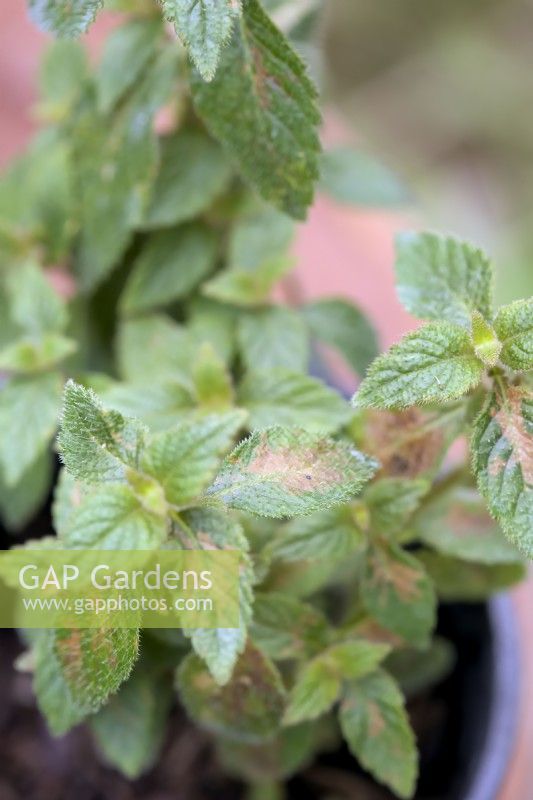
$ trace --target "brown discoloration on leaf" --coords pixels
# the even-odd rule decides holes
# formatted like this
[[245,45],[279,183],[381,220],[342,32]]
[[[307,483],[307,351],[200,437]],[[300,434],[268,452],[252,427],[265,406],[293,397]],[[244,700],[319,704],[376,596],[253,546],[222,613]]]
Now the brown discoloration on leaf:
[[496,477],[504,471],[506,467],[509,462],[504,460],[502,457],[496,457],[489,461],[488,467],[488,471],[491,477]]
[[533,438],[526,428],[522,410],[522,402],[527,395],[521,387],[509,387],[504,400],[494,415],[494,419],[500,427],[503,435],[507,440],[513,449],[513,459],[520,465],[525,482],[533,486]]
[[342,473],[337,467],[332,465],[328,453],[327,444],[310,448],[302,448],[292,449],[285,447],[273,448],[265,438],[256,451],[252,460],[247,468],[250,473],[266,477],[271,475],[281,479],[288,490],[298,494],[313,491],[323,485],[334,485],[342,480]]
[[367,618],[357,624],[355,631],[357,635],[366,640],[380,644],[389,644],[393,647],[400,647],[405,645],[405,639],[402,637],[382,627],[378,622],[371,618]]
[[434,466],[440,455],[444,442],[443,432],[439,429],[424,432],[423,427],[428,422],[428,416],[418,408],[409,408],[403,411],[368,411],[367,416],[367,428],[363,449],[378,459],[382,465],[382,473],[395,477],[415,478],[425,473]]
[[375,702],[371,701],[367,704],[368,718],[368,733],[371,738],[375,738],[380,735],[386,726],[379,706]]
[[74,629],[67,635],[57,639],[56,647],[58,655],[66,671],[71,674],[77,674],[82,671],[83,663],[82,636],[83,631]]
[[466,539],[470,537],[478,538],[491,529],[491,519],[489,515],[481,510],[471,510],[463,506],[453,506],[448,512],[444,521],[445,526],[451,528],[457,537]]
[[391,562],[389,569],[390,580],[399,596],[406,601],[415,600],[420,594],[419,580],[420,576],[418,571],[407,565],[399,562]]

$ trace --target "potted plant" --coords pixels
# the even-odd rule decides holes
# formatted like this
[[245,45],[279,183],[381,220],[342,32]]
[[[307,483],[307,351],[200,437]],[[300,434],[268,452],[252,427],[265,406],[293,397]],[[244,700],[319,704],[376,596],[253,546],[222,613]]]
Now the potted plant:
[[[324,188],[345,199],[363,167],[394,195],[401,191],[380,167],[346,151],[321,153],[316,89],[296,48],[306,48],[319,4],[241,2],[116,0],[125,20],[110,36],[97,69],[90,69],[81,46],[70,39],[86,31],[102,0],[29,0],[30,13],[38,24],[60,37],[43,62],[39,110],[44,126],[26,155],[9,170],[0,184],[0,371],[0,508],[6,529],[23,532],[52,490],[53,534],[35,523],[23,548],[122,550],[194,549],[240,551],[240,627],[158,631],[129,628],[49,629],[23,633],[26,649],[17,666],[31,674],[37,705],[54,737],[76,729],[61,768],[72,782],[68,763],[73,751],[93,778],[94,796],[144,797],[184,784],[187,798],[244,796],[258,798],[352,796],[378,790],[365,774],[400,797],[414,797],[419,769],[414,724],[422,747],[434,707],[427,699],[462,656],[443,635],[451,631],[449,610],[442,613],[436,638],[438,600],[479,600],[520,580],[532,549],[533,506],[533,299],[494,309],[491,266],[485,254],[467,243],[429,233],[401,235],[396,246],[399,300],[425,324],[380,356],[372,326],[358,308],[337,297],[291,308],[271,303],[272,289],[292,266],[288,251],[295,220],[304,218],[320,175]],[[351,403],[310,372],[311,353],[324,344],[336,350],[363,380]],[[102,760],[126,776],[126,781],[94,764],[81,723],[92,735]],[[161,761],[160,750],[170,725],[171,734]],[[187,763],[185,741],[197,759]]]

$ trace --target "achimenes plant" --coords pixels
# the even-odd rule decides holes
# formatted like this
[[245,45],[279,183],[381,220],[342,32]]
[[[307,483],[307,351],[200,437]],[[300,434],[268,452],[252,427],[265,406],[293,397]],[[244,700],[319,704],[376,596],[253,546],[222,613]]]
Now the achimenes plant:
[[[466,244],[425,234],[400,238],[397,263],[400,296],[408,310],[432,321],[377,359],[376,334],[359,310],[343,300],[327,299],[295,309],[271,304],[271,289],[288,271],[293,218],[304,216],[320,171],[322,187],[343,201],[397,203],[405,195],[382,166],[352,151],[319,152],[316,92],[294,47],[308,46],[318,4],[268,2],[287,33],[279,31],[258,1],[164,0],[163,7],[196,66],[192,66],[154,2],[120,0],[128,20],[111,35],[97,70],[91,71],[78,44],[59,41],[44,60],[39,111],[46,127],[0,184],[0,512],[7,528],[20,531],[42,504],[53,479],[52,445],[61,416],[58,446],[62,464],[52,506],[55,534],[29,543],[29,547],[117,549],[199,548],[240,550],[241,625],[237,629],[40,631],[27,636],[37,702],[56,736],[87,720],[105,760],[135,778],[157,760],[171,706],[179,699],[193,722],[212,734],[222,765],[264,796],[281,797],[285,780],[344,738],[362,766],[401,797],[413,796],[417,772],[416,745],[404,704],[407,697],[441,680],[453,664],[453,647],[434,634],[437,599],[479,600],[518,581],[524,573],[520,553],[532,555],[533,301],[521,301],[492,314],[490,265],[484,255]],[[335,348],[361,377],[373,361],[352,406],[309,373],[312,342]],[[103,3],[98,0],[30,0],[30,11],[40,25],[63,36],[82,33]],[[466,463],[446,457],[451,444],[470,435],[474,477],[495,521],[487,514]],[[166,121],[164,136],[154,133],[161,108]],[[69,285],[68,300],[51,286]]]

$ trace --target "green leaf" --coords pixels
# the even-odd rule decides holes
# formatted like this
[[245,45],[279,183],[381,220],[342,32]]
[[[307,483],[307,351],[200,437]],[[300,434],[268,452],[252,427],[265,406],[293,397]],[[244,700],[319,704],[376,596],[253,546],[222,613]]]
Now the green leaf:
[[236,349],[235,334],[237,315],[237,311],[226,305],[204,297],[196,297],[190,305],[190,311],[187,321],[188,332],[198,347],[210,345],[224,363],[229,364],[232,360]]
[[5,484],[9,487],[14,486],[35,461],[44,451],[56,430],[61,400],[62,378],[56,373],[46,373],[29,377],[12,378],[0,391],[0,466]]
[[451,674],[456,662],[456,656],[453,644],[437,636],[432,642],[428,649],[422,651],[412,648],[403,648],[393,651],[386,660],[385,667],[392,675],[407,698],[416,697],[441,684]]
[[351,751],[361,764],[366,769],[380,782],[388,786],[398,795],[403,798],[411,798],[414,792],[418,770],[417,765],[418,761],[415,740],[405,709],[402,695],[393,679],[386,673],[380,670],[358,681],[350,690],[342,704],[340,714],[340,722],[343,734]]
[[87,79],[88,67],[85,50],[80,43],[69,40],[59,40],[46,50],[41,66],[39,86],[42,99],[38,107],[47,119],[64,119],[71,110],[78,99]]
[[44,271],[36,264],[32,262],[26,262],[6,272],[5,281],[6,292],[9,304],[9,311],[11,319],[18,325],[22,332],[34,337],[40,337],[47,333],[58,333],[64,330],[67,324],[67,316],[65,303],[59,296],[46,277]]
[[514,563],[521,561],[521,556],[511,543],[506,540],[499,526],[489,516],[477,492],[467,487],[458,487],[437,496],[424,505],[413,521],[414,533],[420,540],[440,553],[463,560],[487,564]]
[[217,684],[224,685],[230,680],[238,657],[244,651],[247,635],[247,628],[251,617],[252,589],[254,575],[250,560],[246,554],[249,549],[248,542],[240,525],[229,516],[214,509],[197,508],[184,512],[183,517],[188,528],[188,532],[181,532],[186,541],[187,535],[192,530],[198,540],[186,544],[207,549],[239,550],[241,554],[239,576],[240,624],[238,628],[196,629],[185,632],[190,636],[194,650],[206,663],[213,678]]
[[89,712],[77,704],[72,697],[60,662],[55,651],[55,632],[51,630],[41,630],[33,652],[35,663],[34,669],[33,686],[38,706],[45,719],[50,732],[55,736],[61,736],[83,720]]
[[178,686],[181,698],[189,714],[198,725],[210,731],[238,741],[254,743],[263,741],[273,737],[279,728],[280,719],[284,709],[285,693],[281,678],[273,663],[249,643],[237,664],[230,682],[222,687],[217,685],[198,656],[191,654],[183,661],[178,674]]
[[52,482],[52,465],[49,453],[42,453],[28,468],[14,486],[6,487],[0,475],[0,518],[5,528],[9,531],[15,533],[23,529],[45,502],[49,493]]
[[80,505],[83,498],[90,490],[87,486],[78,481],[63,467],[60,471],[54,490],[54,495],[52,505],[52,517],[54,529],[59,539],[63,538],[66,534],[70,527],[73,514]]
[[103,7],[103,0],[28,0],[29,12],[34,23],[44,31],[62,37],[77,37],[86,31],[95,18],[97,13]]
[[424,319],[445,320],[469,329],[472,311],[476,310],[484,317],[490,320],[492,312],[492,266],[482,251],[456,239],[443,237],[428,233],[405,233],[398,236],[396,268],[398,296],[409,313]]
[[61,534],[61,538],[67,548],[111,550],[117,549],[128,550],[144,550],[157,549],[167,538],[167,524],[164,517],[153,512],[148,503],[143,504],[143,498],[138,498],[130,486],[119,484],[110,484],[98,488],[85,496],[73,512]]
[[150,768],[155,761],[162,745],[165,734],[165,725],[172,701],[172,685],[165,675],[146,669],[135,669],[133,674],[110,700],[90,721],[90,727],[97,744],[107,763],[118,769],[130,780],[136,779]]
[[208,296],[220,301],[244,307],[251,307],[262,306],[269,300],[272,290],[279,279],[285,275],[291,268],[291,264],[287,258],[282,258],[262,264],[255,270],[250,270],[230,268],[221,270],[218,274],[203,286],[203,293]]
[[237,335],[240,351],[245,367],[251,371],[260,371],[275,368],[282,368],[295,372],[306,372],[310,354],[308,333],[305,325],[297,313],[291,309],[279,306],[271,306],[240,317]]
[[138,418],[154,432],[164,431],[187,420],[195,413],[196,403],[191,388],[177,381],[173,382],[165,380],[162,384],[154,384],[138,383],[128,384],[120,382],[111,383],[106,389],[100,391],[99,395],[105,407],[117,411],[126,416]]
[[182,507],[188,505],[199,497],[212,480],[219,464],[219,459],[231,445],[237,432],[242,426],[245,417],[239,409],[222,414],[210,415],[195,423],[182,425],[173,430],[159,434],[152,439],[143,454],[141,460],[141,468],[147,474],[155,478],[163,489],[167,502],[175,506]]
[[346,300],[338,299],[325,299],[311,303],[303,307],[302,311],[303,317],[308,325],[313,336],[323,343],[333,348],[339,352],[352,369],[360,375],[364,374],[370,363],[377,357],[379,350],[375,331],[363,313],[354,305]]
[[357,680],[374,671],[390,650],[389,646],[362,641],[352,641],[333,645],[316,657],[302,668],[289,695],[289,703],[284,716],[284,724],[291,725],[307,720],[315,719],[330,710],[333,704],[338,700],[344,680]]
[[204,344],[199,350],[196,362],[193,371],[193,376],[196,399],[201,408],[219,412],[227,410],[233,405],[234,395],[231,374],[210,344]]
[[230,235],[228,251],[228,261],[231,268],[253,272],[268,263],[279,261],[287,252],[294,237],[295,227],[294,222],[285,214],[254,199],[250,204],[249,208],[245,209],[233,228]]
[[73,354],[77,348],[77,344],[74,340],[55,334],[47,334],[40,341],[29,338],[22,339],[0,350],[0,370],[21,374],[38,372],[49,369]]
[[526,300],[520,300],[499,309],[494,325],[497,334],[503,346],[501,354],[502,361],[513,369],[521,371],[533,369],[533,297]]
[[421,563],[413,556],[405,551],[397,545],[376,543],[370,548],[361,587],[361,596],[366,609],[382,626],[417,646],[423,647],[427,645],[436,620],[436,602],[433,587]]
[[323,614],[311,606],[281,593],[257,593],[254,600],[254,612],[251,633],[252,639],[266,655],[277,660],[304,658],[315,653],[328,644],[329,629],[327,621]]
[[321,162],[321,175],[320,188],[340,203],[365,207],[392,208],[405,205],[412,199],[405,186],[394,173],[380,162],[367,153],[347,147],[338,147],[324,153]]
[[139,631],[134,629],[55,629],[54,653],[60,666],[64,680],[77,706],[86,712],[96,712],[128,677],[138,656],[139,640]]
[[158,174],[151,193],[151,198],[142,225],[148,229],[171,226],[190,220],[205,211],[225,189],[231,177],[231,167],[218,144],[199,130],[186,129],[164,138],[162,142],[161,162]]
[[192,386],[190,375],[196,349],[187,330],[174,322],[167,316],[154,314],[141,318],[125,322],[119,325],[117,355],[120,374],[124,379],[140,385],[148,386],[152,383],[160,383],[165,380]]
[[74,477],[91,483],[124,479],[128,468],[136,469],[145,437],[145,428],[136,420],[128,420],[116,411],[108,411],[104,409],[100,400],[91,390],[69,380],[65,387],[64,400],[58,444],[62,460]]
[[111,123],[90,106],[80,116],[73,134],[73,143],[76,171],[76,189],[80,209],[81,227],[79,248],[75,265],[81,287],[86,290],[91,290],[105,279],[123,255],[135,227],[140,224],[144,214],[150,188],[155,175],[157,162],[157,148],[153,124],[154,103],[153,98],[133,99]]
[[367,541],[361,530],[355,524],[352,508],[347,505],[314,514],[309,517],[293,520],[283,528],[273,547],[273,556],[284,561],[296,561],[308,559],[322,560],[347,558],[355,552],[362,551]]
[[358,492],[374,473],[376,463],[344,442],[339,442],[301,430],[275,427],[253,434],[239,445],[227,458],[207,494],[231,507],[264,516],[278,518],[312,513],[345,502]]
[[474,424],[471,446],[473,471],[477,479],[479,490],[487,502],[491,513],[501,524],[505,533],[514,544],[529,557],[533,557],[533,393],[524,386],[506,386],[501,382],[499,387],[490,394],[484,407]]
[[314,184],[318,176],[319,143],[317,129],[320,119],[316,106],[316,92],[299,57],[269,19],[257,0],[247,0],[242,20],[235,26],[234,35],[223,53],[217,75],[211,83],[205,83],[198,74],[192,76],[193,99],[197,112],[213,134],[235,160],[243,175],[267,201],[296,218],[303,218],[313,198]]
[[439,597],[444,601],[457,602],[479,602],[487,599],[496,593],[508,589],[523,580],[526,574],[525,566],[517,563],[491,564],[476,564],[430,551],[418,551],[417,556],[427,571],[435,585]]
[[430,323],[404,337],[400,342],[374,361],[354,398],[354,404],[359,408],[373,408],[400,409],[414,404],[440,403],[461,397],[481,381],[484,368],[474,353],[472,340],[467,332],[458,327],[444,323]]
[[183,40],[196,67],[205,81],[211,81],[215,75],[222,50],[230,36],[234,19],[241,14],[241,0],[164,0],[164,7],[171,16],[178,34]]
[[136,82],[141,75],[150,59],[154,55],[157,43],[162,34],[161,20],[156,17],[149,17],[145,19],[134,19],[122,25],[112,32],[106,42],[96,78],[99,110],[103,113],[109,113],[117,103]]
[[146,311],[161,306],[167,305],[191,292],[214,268],[217,254],[217,242],[214,233],[206,225],[196,224],[158,232],[147,238],[144,245],[135,261],[121,299],[122,309],[126,312]]
[[421,479],[415,480],[409,480],[398,478],[383,478],[369,485],[364,495],[364,501],[370,513],[370,524],[373,530],[381,536],[389,537],[402,530],[418,507],[423,497],[430,487],[430,483]]
[[335,391],[329,388],[316,378],[282,369],[270,369],[259,372],[249,373],[242,382],[238,392],[239,403],[250,412],[250,427],[262,429],[276,424],[288,426],[296,425],[314,432],[331,433],[336,431],[350,418],[350,409],[348,403]]
[[502,348],[502,344],[497,337],[493,327],[488,323],[478,311],[474,310],[472,314],[472,336],[475,352],[479,359],[488,367],[494,367],[498,362]]

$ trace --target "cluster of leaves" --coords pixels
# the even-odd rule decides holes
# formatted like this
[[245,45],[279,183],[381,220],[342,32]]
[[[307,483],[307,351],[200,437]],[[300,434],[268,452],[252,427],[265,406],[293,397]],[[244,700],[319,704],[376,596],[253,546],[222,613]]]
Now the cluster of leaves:
[[[51,730],[58,736],[86,719],[107,761],[134,778],[156,760],[175,692],[195,723],[214,734],[225,769],[252,784],[283,782],[342,736],[363,767],[403,798],[414,794],[418,756],[403,698],[442,679],[454,661],[451,646],[434,635],[437,598],[478,600],[522,578],[521,551],[532,555],[533,301],[491,311],[491,267],[483,254],[462,243],[425,234],[400,239],[397,266],[400,298],[409,311],[431,321],[379,358],[376,337],[362,312],[342,299],[325,299],[293,309],[271,303],[272,289],[292,266],[288,252],[296,218],[304,216],[317,181],[341,202],[396,204],[406,193],[383,167],[355,152],[318,152],[316,93],[293,43],[310,24],[293,17],[285,37],[256,0],[165,0],[163,7],[193,59],[189,65],[153,0],[116,0],[132,16],[110,36],[97,71],[91,73],[80,45],[64,40],[52,47],[42,70],[40,115],[48,125],[0,183],[0,513],[10,530],[22,529],[49,493],[54,465],[53,444],[60,419],[58,447],[63,463],[53,496],[54,535],[30,546],[104,549],[215,548],[241,551],[241,626],[237,629],[175,631],[99,630],[37,632],[29,640],[36,698]],[[103,4],[98,0],[30,0],[30,12],[42,27],[66,37],[82,33]],[[363,380],[353,407],[309,371],[316,344],[334,349]],[[455,440],[471,437],[474,481],[465,464],[450,469],[446,456]],[[164,136],[155,132],[162,108],[167,121]],[[60,281],[72,289],[61,298],[55,289]],[[283,12],[284,2],[270,0],[267,8]]]

